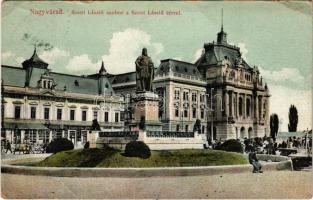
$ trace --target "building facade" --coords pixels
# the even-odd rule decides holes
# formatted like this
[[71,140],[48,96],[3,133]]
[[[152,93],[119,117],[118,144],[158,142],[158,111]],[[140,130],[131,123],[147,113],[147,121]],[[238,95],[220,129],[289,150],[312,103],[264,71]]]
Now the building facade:
[[102,130],[111,131],[120,131],[124,130],[123,114],[124,112],[124,100],[122,97],[115,95],[102,63],[99,73],[87,76],[77,76],[51,72],[48,68],[48,64],[41,60],[38,56],[35,50],[31,58],[22,63],[23,68],[8,66],[2,66],[1,70],[2,74],[2,137],[14,143],[20,143],[26,140],[33,142],[41,143],[50,141],[55,138],[59,138],[64,137],[70,139],[77,146],[82,146],[86,141],[88,132],[91,128],[92,122],[96,118]]
[[[136,93],[136,72],[112,75],[106,72],[103,62],[98,74],[78,76],[53,72],[48,68],[48,64],[39,58],[35,49],[31,58],[22,63],[23,68],[2,65],[2,136],[14,143],[28,139],[33,142],[39,142],[50,141],[54,138],[65,137],[73,141],[76,145],[81,146],[86,140],[93,119],[97,119],[102,130],[111,132],[129,130],[129,125],[133,118],[134,108],[132,102]],[[217,35],[217,41],[204,44],[204,51],[200,57],[195,63],[191,63],[170,59],[161,60],[160,65],[156,68],[153,83],[153,90],[159,97],[159,119],[162,124],[162,131],[181,132],[191,132],[197,119],[201,120],[201,133],[206,134],[209,140],[220,139],[261,137],[269,134],[269,88],[264,84],[257,66],[252,67],[242,58],[239,47],[228,44],[226,33],[222,29]]]
[[209,112],[208,119],[208,132],[212,133],[213,138],[245,138],[269,136],[269,95],[268,85],[264,84],[258,68],[255,66],[251,67],[242,57],[239,48],[227,43],[227,35],[222,28],[217,37],[217,41],[212,43],[204,44],[204,53],[195,63],[200,73],[207,83],[206,87],[208,96],[210,97],[207,103]]
[[[159,113],[160,121],[162,122],[164,131],[192,131],[196,119],[201,119],[201,132],[207,134],[207,138],[212,139],[220,139],[262,137],[269,134],[269,98],[270,96],[268,86],[264,84],[257,66],[252,67],[243,59],[238,47],[228,44],[227,40],[227,36],[222,27],[221,31],[217,35],[217,41],[204,44],[204,50],[201,56],[195,63],[191,63],[170,59],[161,60],[160,66],[155,69],[155,75],[153,85],[154,90],[159,96],[161,100]],[[128,96],[127,105],[131,100],[131,96],[135,94],[136,86],[136,77],[135,72],[131,72],[112,76],[112,87],[117,94],[122,94]]]

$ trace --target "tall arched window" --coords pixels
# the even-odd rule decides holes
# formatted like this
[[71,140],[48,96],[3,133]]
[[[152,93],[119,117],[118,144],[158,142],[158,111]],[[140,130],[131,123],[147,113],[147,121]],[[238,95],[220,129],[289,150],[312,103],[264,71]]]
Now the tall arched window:
[[246,115],[249,116],[250,116],[250,99],[246,99]]
[[267,117],[266,116],[266,107],[267,103],[268,102],[264,101],[263,106],[263,118]]
[[242,97],[239,97],[239,114],[241,117],[243,112],[241,111],[243,110],[242,106],[243,102],[242,101]]

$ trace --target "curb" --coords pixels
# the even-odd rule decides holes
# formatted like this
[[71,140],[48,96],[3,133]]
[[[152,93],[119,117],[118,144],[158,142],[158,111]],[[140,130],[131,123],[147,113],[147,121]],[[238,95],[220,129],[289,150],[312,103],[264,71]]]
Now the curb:
[[[18,174],[29,175],[48,176],[61,177],[134,177],[173,176],[188,176],[215,175],[229,173],[233,173],[252,172],[252,165],[245,165],[214,166],[196,167],[179,167],[157,168],[84,168],[70,167],[66,168],[62,167],[40,167],[18,166],[5,164],[1,166],[1,172],[4,173]],[[292,170],[292,163],[291,159],[286,161],[269,163],[263,163],[263,171],[267,171],[284,170]]]

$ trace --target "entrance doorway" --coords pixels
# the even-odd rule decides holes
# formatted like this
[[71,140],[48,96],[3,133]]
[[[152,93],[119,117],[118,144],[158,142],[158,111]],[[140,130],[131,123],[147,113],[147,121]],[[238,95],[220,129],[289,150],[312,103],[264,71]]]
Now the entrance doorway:
[[238,127],[235,128],[236,139],[240,138],[239,137],[238,132]]
[[213,127],[213,140],[216,140],[217,138],[217,134],[216,127]]
[[74,145],[75,147],[76,143],[76,131],[74,130],[70,130],[69,133],[69,138],[72,142]]
[[82,138],[82,142],[83,144],[87,142],[87,131],[81,131]]
[[12,136],[14,136],[13,140],[15,144],[20,144],[22,142],[21,139],[21,130],[17,129],[14,131],[14,135]]
[[248,138],[250,139],[252,136],[252,130],[253,132],[252,127],[249,127],[248,132]]
[[240,137],[242,140],[245,136],[245,128],[243,127],[241,127],[240,132]]

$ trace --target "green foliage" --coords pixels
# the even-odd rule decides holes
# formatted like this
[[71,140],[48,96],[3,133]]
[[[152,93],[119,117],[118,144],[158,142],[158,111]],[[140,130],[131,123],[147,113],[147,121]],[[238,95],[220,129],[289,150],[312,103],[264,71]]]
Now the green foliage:
[[122,155],[120,151],[112,149],[89,149],[87,150],[81,149],[61,152],[53,155],[38,163],[37,166],[48,167],[111,167],[115,168],[122,167],[134,167],[138,168],[147,167],[171,167],[194,166],[206,166],[227,165],[248,164],[247,158],[243,154],[237,153],[214,150],[197,150],[193,149],[173,150],[151,151],[151,156],[146,159],[135,157],[126,157]]
[[46,167],[44,166],[55,167],[94,167],[96,166],[104,160],[111,156],[118,151],[111,148],[99,149],[93,148],[91,149],[82,149],[67,151],[63,151],[52,155],[37,164],[37,166]]
[[278,115],[274,113],[274,115],[273,113],[270,117],[270,133],[272,138],[276,138],[278,132],[279,126],[279,120]]
[[243,148],[242,144],[238,141],[234,139],[229,139],[231,140],[227,140],[222,144],[215,149],[220,150],[233,152],[243,153],[241,152],[243,152]]
[[289,132],[295,132],[297,131],[298,117],[298,113],[297,108],[293,105],[291,105],[289,109],[289,121],[288,128]]
[[48,153],[55,153],[63,151],[70,150],[74,149],[74,145],[73,145],[72,141],[69,140],[65,138],[57,138],[53,140],[48,144],[46,151]]
[[140,141],[132,141],[128,143],[127,142],[125,149],[125,156],[130,157],[137,157],[145,159],[149,158],[151,155],[151,153],[150,149],[144,142]]

